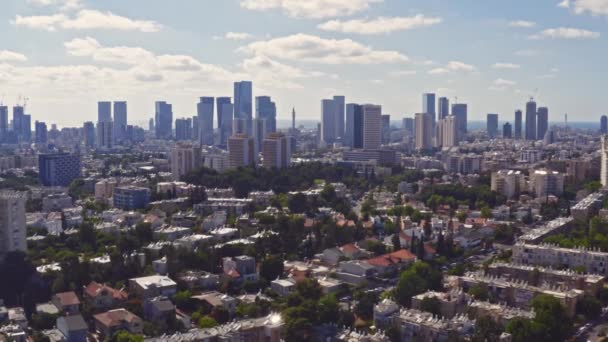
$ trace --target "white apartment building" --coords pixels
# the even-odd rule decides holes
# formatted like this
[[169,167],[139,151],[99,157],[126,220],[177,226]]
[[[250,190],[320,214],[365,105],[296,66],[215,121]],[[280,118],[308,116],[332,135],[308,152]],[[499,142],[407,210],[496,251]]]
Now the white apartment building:
[[2,191],[0,194],[0,261],[8,253],[14,251],[27,251],[26,232],[26,217],[25,210],[26,194],[12,191]]
[[527,265],[535,265],[558,268],[565,267],[571,269],[578,267],[582,267],[586,269],[587,273],[591,273],[604,275],[608,275],[608,253],[597,250],[587,249],[582,248],[574,249],[561,248],[554,245],[549,245],[545,244],[537,245],[527,244],[521,242],[513,246],[513,253],[512,262]]
[[510,199],[517,197],[521,191],[525,190],[526,183],[525,178],[521,171],[513,170],[501,170],[496,172],[492,173],[491,182],[491,190],[499,193]]

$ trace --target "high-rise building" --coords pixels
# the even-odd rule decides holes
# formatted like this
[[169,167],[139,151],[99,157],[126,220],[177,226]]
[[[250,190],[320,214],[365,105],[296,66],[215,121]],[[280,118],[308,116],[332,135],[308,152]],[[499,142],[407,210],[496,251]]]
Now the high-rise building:
[[106,101],[102,101],[98,102],[98,118],[97,122],[107,122],[112,121],[112,102]]
[[263,158],[263,167],[268,168],[285,168],[291,166],[291,148],[289,138],[282,133],[271,133],[264,139],[262,152]]
[[75,154],[63,153],[52,153],[48,154],[39,154],[39,174],[40,182],[45,186],[69,186],[72,181],[81,176],[81,165],[80,156]]
[[175,136],[177,141],[187,141],[192,140],[192,119],[190,118],[182,118],[180,119],[176,119],[175,122]]
[[345,96],[334,96],[333,101],[335,110],[334,114],[335,126],[335,139],[343,140],[345,132]]
[[35,143],[38,144],[46,144],[47,142],[47,127],[45,122],[41,122],[37,121],[35,123]]
[[382,144],[386,144],[390,143],[390,135],[391,131],[390,126],[390,115],[382,115],[381,119],[382,121]]
[[13,120],[12,129],[18,141],[24,140],[23,139],[23,127],[24,107],[22,106],[14,106],[13,109]]
[[547,107],[539,107],[537,110],[537,140],[545,139],[544,138],[548,130],[548,120],[549,112]]
[[467,104],[452,104],[452,115],[456,117],[458,128],[458,136],[461,141],[466,137],[467,132],[468,118],[468,108]]
[[336,140],[336,131],[335,108],[335,104],[334,100],[330,99],[323,99],[321,102],[321,141],[326,144],[333,144]]
[[213,146],[213,140],[213,136],[214,128],[213,123],[214,109],[214,105],[215,99],[212,97],[201,97],[199,102],[197,105],[197,112],[199,123],[199,140],[201,145]]
[[433,126],[433,128],[436,122],[436,95],[433,93],[425,93],[423,94],[422,105],[422,113],[427,113],[431,114]]
[[[602,115],[600,121],[600,132],[603,134],[608,134],[608,116],[606,115]],[[1,114],[1,109],[0,111],[0,116]],[[0,118],[1,120],[1,116]],[[0,129],[1,130],[1,126]],[[1,135],[1,132],[0,133]]]
[[155,104],[155,135],[157,139],[171,140],[173,134],[173,118],[172,105],[164,101],[157,101]]
[[344,142],[352,148],[359,149],[363,148],[363,107],[360,105],[351,103],[346,105],[346,116],[345,137]]
[[363,149],[368,150],[376,150],[380,149],[382,141],[382,110],[381,106],[377,105],[370,104],[366,104],[362,106],[363,108]]
[[232,135],[241,133],[243,134],[247,134],[246,129],[247,131],[247,123],[245,119],[238,118],[234,118],[232,124]]
[[179,180],[181,176],[183,176],[193,171],[201,166],[202,160],[202,155],[201,148],[188,144],[176,144],[171,151],[171,169],[173,180]]
[[292,108],[292,130],[295,130],[296,128],[296,113],[295,108],[296,107]]
[[272,101],[270,96],[257,96],[255,99],[256,118],[263,119],[266,121],[266,128],[268,133],[276,132],[276,104]]
[[526,129],[525,134],[525,140],[537,140],[537,112],[536,103],[531,99],[526,105],[526,120],[525,125]]
[[150,118],[148,123],[149,131],[151,132],[155,132],[155,125],[154,118]]
[[253,108],[252,86],[252,82],[248,81],[243,81],[239,82],[234,82],[234,118],[243,119],[245,123],[246,127],[246,133],[251,135],[252,130]]
[[522,137],[522,112],[521,110],[517,110],[516,112],[515,110],[514,130],[514,138],[517,139],[521,139]]
[[29,142],[31,141],[31,135],[32,131],[31,124],[31,115],[24,114],[22,117],[22,131],[21,133],[22,141]]
[[218,100],[218,109],[217,107],[218,115],[222,118],[219,127],[219,145],[223,147],[227,146],[228,138],[232,135],[233,127],[233,115],[234,107],[229,98],[226,98],[229,100],[221,103]]
[[497,137],[498,133],[498,114],[487,114],[487,132],[488,136],[492,139]]
[[440,97],[438,100],[438,120],[444,119],[446,117],[450,115],[449,103],[449,99],[446,97]]
[[6,138],[9,131],[9,118],[8,107],[6,106],[0,106],[0,143],[4,142]]
[[95,126],[93,122],[87,121],[89,122],[84,122],[83,127],[83,131],[84,143],[86,147],[94,147],[95,145],[96,140],[95,133]]
[[403,120],[402,127],[405,131],[411,135],[413,135],[415,132],[415,125],[414,118],[404,118]]
[[238,133],[230,137],[228,141],[229,161],[229,167],[234,168],[248,166],[255,166],[257,163],[257,155],[255,152],[255,143],[254,138],[242,133]]
[[601,151],[601,158],[600,179],[601,183],[604,187],[608,186],[608,135],[602,135],[601,142],[600,153]]
[[113,148],[114,144],[114,130],[112,121],[108,121],[106,122],[98,122],[97,124],[95,138],[96,136],[96,144],[98,148],[103,149],[109,149]]
[[114,138],[116,142],[123,142],[125,139],[127,124],[127,102],[123,101],[117,101],[113,103],[114,134]]
[[417,150],[428,150],[432,149],[433,145],[433,132],[432,113],[417,113],[415,116],[415,133],[416,137],[415,140],[416,144],[415,145]]
[[0,261],[4,259],[7,253],[17,251],[27,252],[26,229],[26,213],[25,204],[28,196],[24,193],[9,191],[2,191],[0,194]]
[[438,126],[442,127],[440,128],[441,134],[437,134],[437,139],[441,141],[441,147],[447,148],[457,146],[459,142],[458,137],[458,130],[457,119],[452,115],[447,115],[444,119],[440,120]]
[[511,139],[512,137],[512,127],[510,123],[508,122],[506,122],[503,126],[503,138],[506,139]]
[[259,118],[255,118],[252,122],[252,136],[254,140],[255,150],[256,155],[262,150],[262,146],[264,140],[268,134],[268,124],[267,120]]
[[191,138],[193,141],[200,141],[200,131],[199,124],[198,115],[191,118],[192,127],[192,131]]
[[[223,118],[227,116],[226,115],[222,109],[225,104],[232,104],[231,98],[229,97],[217,97],[216,99],[217,113],[217,127],[218,129],[222,127]],[[234,113],[230,113],[231,121]],[[233,110],[235,109],[232,106]]]

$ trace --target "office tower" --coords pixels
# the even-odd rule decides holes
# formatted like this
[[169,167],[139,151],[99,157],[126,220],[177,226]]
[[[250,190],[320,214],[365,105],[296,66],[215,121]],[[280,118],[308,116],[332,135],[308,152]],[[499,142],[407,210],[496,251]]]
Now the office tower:
[[252,122],[252,136],[254,140],[255,151],[256,155],[261,151],[264,139],[265,139],[268,133],[268,122],[264,119],[259,118],[255,118]]
[[545,145],[549,145],[555,143],[556,139],[555,133],[554,131],[550,129],[549,131],[548,129],[543,138],[543,144]]
[[[608,134],[608,116],[606,115],[602,115],[600,121],[600,132],[603,134]],[[1,116],[1,111],[0,113]],[[0,128],[1,130],[1,126]],[[0,109],[1,110],[1,107]]]
[[422,113],[427,113],[431,114],[433,126],[434,127],[436,120],[436,95],[433,93],[424,93],[423,96]]
[[526,129],[525,134],[525,140],[537,140],[537,112],[536,103],[531,99],[526,105],[526,119],[525,125]]
[[9,252],[20,251],[27,252],[26,229],[26,211],[25,207],[27,194],[13,191],[0,191],[0,262],[4,259]]
[[155,125],[154,118],[150,118],[148,123],[149,131],[151,132],[155,132]]
[[390,115],[382,115],[381,119],[382,121],[382,144],[386,144],[390,143]]
[[547,134],[548,128],[548,118],[549,112],[547,107],[539,107],[537,111],[537,140],[544,139],[546,132]]
[[514,138],[517,139],[521,139],[522,137],[522,112],[521,110],[517,110],[516,112],[515,110],[515,117],[514,126],[515,124],[514,131]]
[[0,106],[0,143],[4,142],[9,131],[9,118],[8,107],[6,106]]
[[145,187],[129,186],[122,186],[114,188],[113,199],[113,205],[114,207],[122,210],[129,211],[137,210],[146,208],[150,202],[151,193],[149,189]]
[[107,122],[98,122],[97,125],[95,137],[96,137],[96,146],[101,149],[109,149],[113,148],[114,144],[114,138],[113,133],[114,135],[113,121]]
[[213,146],[213,133],[214,129],[213,124],[214,109],[214,105],[215,99],[212,97],[201,97],[199,102],[197,105],[197,112],[199,124],[199,141],[201,145]]
[[21,122],[22,127],[21,136],[23,141],[28,142],[32,141],[31,140],[31,131],[32,133],[31,124],[31,115],[26,115],[25,113],[22,117],[22,124]]
[[47,142],[47,128],[46,123],[37,121],[35,123],[35,143],[40,144],[46,144]]
[[415,127],[414,118],[404,118],[402,123],[402,127],[405,131],[411,135],[413,135],[415,131]]
[[488,136],[492,139],[497,137],[498,133],[498,114],[487,114],[487,132]]
[[417,113],[415,117],[415,133],[416,137],[415,140],[416,144],[415,145],[417,150],[428,150],[432,149],[433,141],[432,137],[433,135],[432,114],[428,113]]
[[257,162],[257,155],[255,152],[255,143],[254,138],[242,133],[237,133],[230,137],[228,141],[229,161],[229,167],[234,168],[248,166],[255,166]]
[[276,132],[276,103],[272,102],[271,97],[267,96],[259,96],[255,98],[256,104],[255,103],[256,111],[256,118],[262,119],[266,120],[266,128],[268,133]]
[[171,149],[171,169],[173,180],[179,180],[183,176],[201,167],[202,157],[201,149],[191,144],[186,144],[178,143]]
[[330,99],[323,99],[321,102],[321,141],[326,144],[333,144],[336,140],[336,135],[335,105],[334,100]]
[[263,167],[268,168],[285,168],[291,166],[291,148],[289,138],[282,133],[271,133],[264,139],[262,152],[263,158]]
[[449,110],[449,99],[446,97],[440,97],[438,100],[438,120],[444,119],[445,118],[450,115]]
[[346,105],[346,115],[345,138],[345,143],[352,148],[357,149],[363,148],[363,107],[360,105],[351,103]]
[[63,153],[52,153],[48,154],[39,154],[39,174],[40,182],[45,186],[69,186],[72,181],[81,176],[81,165],[80,156],[75,154]]
[[467,132],[468,108],[467,104],[452,104],[452,115],[456,117],[458,128],[458,135],[459,141],[465,139]]
[[243,81],[239,82],[234,82],[234,118],[243,119],[245,123],[246,131],[247,134],[251,135],[252,130],[253,108],[252,87],[252,83],[249,81]]
[[452,115],[447,115],[444,119],[440,120],[438,126],[442,127],[441,128],[441,134],[437,134],[437,139],[442,141],[441,142],[440,146],[446,148],[457,146],[459,142],[458,137],[458,126],[457,119]]
[[192,127],[191,130],[192,130],[191,135],[191,139],[198,142],[200,139],[200,129],[199,124],[198,115],[191,118]]
[[232,131],[232,135],[241,133],[243,134],[247,134],[246,130],[247,128],[246,126],[247,124],[245,119],[235,118],[233,120]]
[[[218,114],[221,118],[221,123],[219,127],[219,145],[223,147],[227,146],[228,138],[232,135],[233,129],[233,115],[234,107],[229,98],[228,97],[228,102],[222,102],[221,105],[218,101]],[[244,132],[244,128],[243,126],[242,132]]]
[[296,107],[292,108],[292,130],[295,130],[296,128],[296,113],[295,108]]
[[163,101],[157,101],[155,104],[155,135],[157,139],[170,140],[173,136],[172,132],[173,128],[173,118],[172,105]]
[[508,122],[503,125],[503,138],[506,139],[511,139],[512,137],[512,127],[510,123]]
[[380,149],[382,140],[382,108],[378,105],[366,104],[362,106],[363,108],[363,149],[368,150],[376,150]]
[[191,140],[192,138],[192,119],[190,118],[183,118],[179,119],[176,119],[175,124],[175,132],[176,140],[179,141]]
[[123,101],[113,102],[113,110],[114,132],[114,138],[116,142],[122,142],[125,138],[127,123],[127,102]]
[[[217,113],[217,127],[219,130],[222,126],[223,118],[228,116],[227,115],[223,110],[225,104],[232,104],[231,99],[230,97],[217,97],[216,99]],[[230,115],[231,119],[231,121],[234,114],[231,112]],[[235,107],[231,107],[233,112]]]
[[107,122],[112,121],[112,103],[108,101],[102,101],[98,102],[98,118],[97,122]]
[[12,129],[18,141],[22,141],[23,129],[23,125],[24,107],[22,106],[14,106],[13,109],[13,120]]
[[90,122],[84,122],[83,127],[83,131],[84,143],[86,147],[94,147],[95,145],[96,140],[95,133],[95,127],[94,123],[89,121]]
[[604,187],[608,186],[608,135],[602,135],[601,140],[601,145],[600,149],[601,155],[601,164],[600,177],[601,183]]
[[345,96],[334,96],[333,99],[335,111],[334,113],[335,127],[334,125],[336,131],[334,135],[337,140],[343,140],[345,132]]

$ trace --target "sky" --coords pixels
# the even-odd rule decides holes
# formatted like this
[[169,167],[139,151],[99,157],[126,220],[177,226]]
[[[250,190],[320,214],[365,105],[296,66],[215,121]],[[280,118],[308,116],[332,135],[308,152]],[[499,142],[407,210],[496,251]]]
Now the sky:
[[27,111],[36,119],[61,126],[81,126],[83,121],[96,121],[98,100],[127,100],[129,108],[129,122],[141,124],[153,116],[155,100],[164,100],[173,104],[174,118],[193,116],[200,96],[232,96],[234,81],[253,80],[254,96],[269,95],[277,102],[278,119],[289,119],[294,106],[299,119],[320,119],[320,99],[345,94],[347,102],[379,104],[394,121],[422,110],[422,92],[432,92],[469,105],[469,120],[484,120],[487,113],[499,113],[501,121],[513,121],[513,111],[522,108],[530,97],[550,109],[550,121],[561,121],[566,112],[571,121],[599,121],[600,115],[607,113],[605,84],[608,73],[608,0],[1,0],[0,7],[0,101],[10,106],[27,101]]

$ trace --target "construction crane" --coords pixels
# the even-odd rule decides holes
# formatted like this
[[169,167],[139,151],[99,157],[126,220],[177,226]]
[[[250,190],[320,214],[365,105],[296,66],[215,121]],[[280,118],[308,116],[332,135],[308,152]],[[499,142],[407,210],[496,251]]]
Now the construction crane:
[[24,97],[23,101],[23,105],[24,111],[25,112],[26,107],[29,100],[29,97]]

